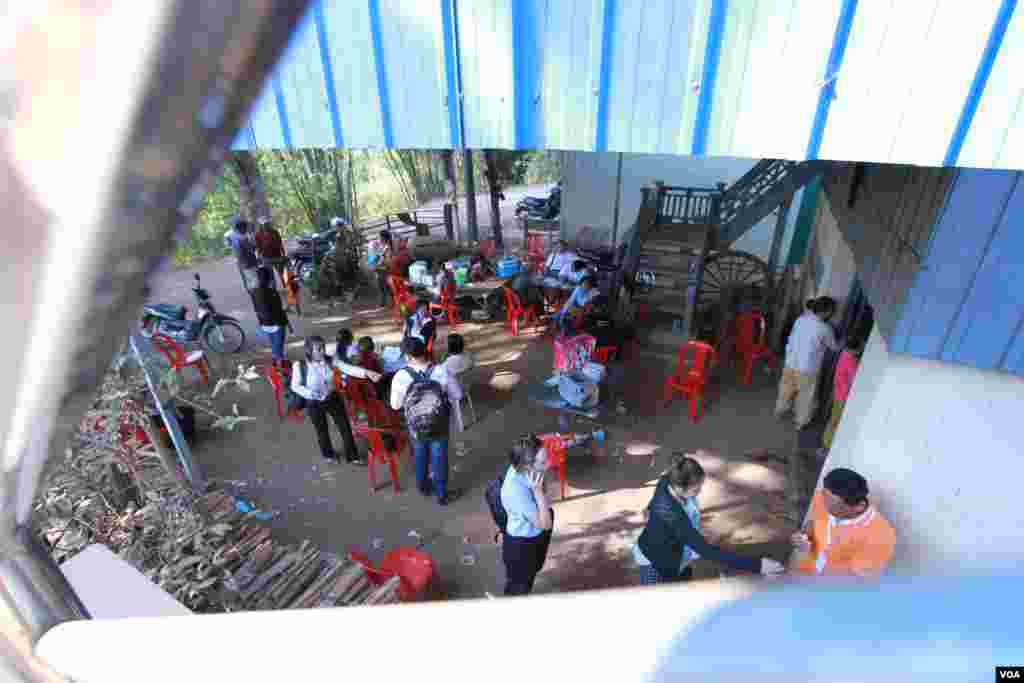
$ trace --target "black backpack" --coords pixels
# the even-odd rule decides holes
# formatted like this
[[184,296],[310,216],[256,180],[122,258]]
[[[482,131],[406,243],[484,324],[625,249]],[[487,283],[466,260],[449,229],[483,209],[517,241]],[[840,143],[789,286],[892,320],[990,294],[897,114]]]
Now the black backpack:
[[403,404],[406,421],[413,438],[419,441],[443,437],[448,434],[451,409],[445,390],[438,382],[429,377],[435,365],[430,365],[424,372],[418,372],[410,368],[406,368],[412,375],[413,381],[406,394]]
[[498,534],[505,534],[507,529],[508,517],[507,512],[504,507],[501,500],[501,491],[507,471],[507,470],[498,477],[490,481],[487,485],[485,489],[484,497],[493,519],[499,531],[495,535],[496,543],[498,539]]

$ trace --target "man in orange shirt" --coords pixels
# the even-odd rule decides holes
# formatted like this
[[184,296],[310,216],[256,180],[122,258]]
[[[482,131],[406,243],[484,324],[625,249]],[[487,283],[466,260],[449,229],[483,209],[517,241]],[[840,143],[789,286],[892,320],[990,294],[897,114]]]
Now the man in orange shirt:
[[796,573],[842,576],[874,577],[880,575],[893,558],[896,536],[893,527],[868,500],[868,482],[859,474],[846,468],[838,468],[831,471],[824,479],[822,488],[814,496],[808,518],[802,531],[793,535],[792,540],[796,552],[791,561],[791,569]]

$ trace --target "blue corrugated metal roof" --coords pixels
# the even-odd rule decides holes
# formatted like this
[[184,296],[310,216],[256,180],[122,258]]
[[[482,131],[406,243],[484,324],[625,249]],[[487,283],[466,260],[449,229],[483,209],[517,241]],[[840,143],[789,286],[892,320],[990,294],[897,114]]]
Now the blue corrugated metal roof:
[[239,135],[235,147],[329,146],[443,148],[462,143],[476,147],[625,151],[803,159],[810,153],[821,158],[941,165],[955,148],[960,165],[1024,168],[1024,22],[1014,0],[918,3],[862,1],[778,0],[429,0],[318,0],[251,114],[252,134]]

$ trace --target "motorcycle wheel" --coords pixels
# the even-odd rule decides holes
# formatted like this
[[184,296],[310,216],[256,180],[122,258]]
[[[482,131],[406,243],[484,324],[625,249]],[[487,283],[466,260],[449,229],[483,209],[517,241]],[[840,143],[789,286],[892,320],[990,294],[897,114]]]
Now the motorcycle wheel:
[[226,321],[216,322],[208,327],[204,333],[204,342],[210,350],[220,353],[236,353],[243,347],[245,340],[245,334],[240,325],[233,321]]

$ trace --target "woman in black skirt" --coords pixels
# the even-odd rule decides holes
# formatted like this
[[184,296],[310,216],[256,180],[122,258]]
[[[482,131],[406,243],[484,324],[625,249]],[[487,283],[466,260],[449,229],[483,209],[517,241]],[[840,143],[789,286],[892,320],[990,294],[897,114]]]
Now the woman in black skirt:
[[530,435],[519,440],[510,451],[510,466],[506,473],[501,489],[501,502],[508,516],[506,531],[503,535],[502,554],[506,570],[505,595],[526,595],[532,591],[535,578],[545,563],[553,527],[553,511],[544,489],[546,472],[549,466],[547,454],[536,436]]

